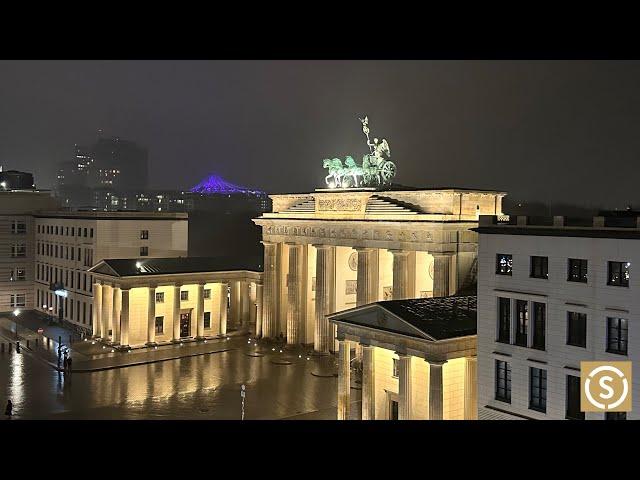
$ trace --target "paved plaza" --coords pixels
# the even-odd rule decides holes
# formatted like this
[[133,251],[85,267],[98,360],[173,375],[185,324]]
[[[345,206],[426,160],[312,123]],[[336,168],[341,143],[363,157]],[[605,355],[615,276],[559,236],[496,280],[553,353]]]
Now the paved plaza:
[[[19,354],[15,351],[15,320],[4,316],[0,321],[0,341],[6,345],[0,356],[0,402],[4,406],[8,397],[13,401],[15,419],[215,419],[240,420],[242,413],[241,385],[246,385],[245,419],[336,419],[336,377],[335,356],[314,356],[305,348],[289,350],[276,343],[257,342],[244,333],[202,343],[161,346],[156,350],[142,349],[127,353],[107,351],[99,343],[83,342],[71,343],[74,373],[65,373],[57,369],[57,337],[46,342],[47,334],[64,333],[50,328],[40,336],[20,322],[18,333],[22,348]],[[358,412],[360,386],[354,381],[352,395],[354,412]],[[29,323],[30,327],[37,327],[37,323]],[[31,341],[26,349],[26,338]]]

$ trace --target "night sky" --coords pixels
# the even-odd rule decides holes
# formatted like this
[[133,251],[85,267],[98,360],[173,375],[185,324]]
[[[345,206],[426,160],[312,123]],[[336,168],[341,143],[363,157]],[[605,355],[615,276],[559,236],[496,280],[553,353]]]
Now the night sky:
[[615,208],[640,203],[637,185],[640,155],[640,62],[530,61],[126,61],[0,61],[0,165],[10,168],[35,172],[38,187],[53,187],[57,161],[72,159],[74,144],[91,145],[101,128],[106,135],[135,141],[149,149],[151,188],[186,188],[195,184],[208,174],[216,172],[232,182],[277,193],[309,191],[323,185],[322,158],[351,155],[358,161],[367,150],[358,116],[369,115],[371,135],[387,139],[398,170],[396,183],[421,187],[451,186],[506,190],[512,198]]

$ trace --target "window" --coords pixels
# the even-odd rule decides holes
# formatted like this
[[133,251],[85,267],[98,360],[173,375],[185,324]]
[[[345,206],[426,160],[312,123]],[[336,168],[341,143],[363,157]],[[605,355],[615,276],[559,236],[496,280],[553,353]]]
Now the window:
[[71,235],[72,237],[75,236],[75,227],[71,227]]
[[11,294],[11,306],[12,308],[21,307],[25,307],[26,303],[26,295],[24,294]]
[[605,412],[605,420],[609,420],[613,421],[618,420],[626,420],[627,416],[626,412]]
[[531,256],[530,275],[533,278],[548,279],[548,257],[535,256]]
[[22,281],[26,280],[26,269],[24,268],[14,268],[13,270],[12,268],[10,280],[13,281]]
[[87,235],[87,228],[82,229],[85,231],[83,233],[85,234],[83,235],[86,239]]
[[26,245],[24,244],[12,244],[11,256],[15,258],[22,257],[26,257]]
[[575,282],[587,283],[587,259],[568,259],[568,281]]
[[164,303],[164,292],[156,292],[155,295],[155,302],[158,303]]
[[512,255],[508,254],[496,254],[496,274],[503,275],[512,275]]
[[547,374],[546,370],[539,369],[534,367],[530,367],[530,395],[529,408],[546,414],[546,401],[547,379]]
[[586,314],[575,312],[567,312],[567,344],[580,347],[586,347]]
[[499,305],[498,332],[498,336],[497,341],[504,343],[510,343],[510,313],[511,299],[507,298],[500,298],[498,299]]
[[159,316],[155,317],[155,333],[157,334],[161,334],[163,333],[164,317],[162,316]]
[[585,413],[580,411],[580,399],[581,395],[580,386],[580,377],[570,375],[566,375],[566,419],[579,420],[585,420]]
[[628,319],[608,317],[607,320],[607,352],[622,355],[627,355],[628,337]]
[[210,329],[211,327],[211,313],[209,312],[205,312],[204,315],[204,328],[206,329]]
[[393,358],[392,371],[392,376],[396,378],[398,378],[399,374],[399,359],[395,358]]
[[495,399],[504,402],[511,403],[511,368],[509,363],[501,360],[495,360],[496,374]]
[[211,289],[204,289],[203,294],[204,299],[210,299],[211,297]]
[[613,286],[618,286],[629,287],[629,275],[630,262],[613,262],[609,261],[608,264],[608,279],[607,284]]
[[149,238],[149,231],[147,230],[141,230],[140,233],[140,239],[144,240],[148,240]]
[[148,246],[141,246],[140,249],[140,256],[148,256]]
[[533,333],[532,348],[540,350],[545,350],[545,328],[546,306],[544,303],[533,302]]
[[93,238],[94,234],[94,229],[92,228],[90,228],[90,238]]
[[12,234],[26,234],[26,223],[23,221],[16,220],[12,222]]
[[528,322],[528,302],[524,300],[516,300],[516,307],[517,319],[515,337],[515,344],[519,346],[528,346],[527,340]]
[[181,301],[188,301],[188,291],[181,291],[180,293],[180,297]]

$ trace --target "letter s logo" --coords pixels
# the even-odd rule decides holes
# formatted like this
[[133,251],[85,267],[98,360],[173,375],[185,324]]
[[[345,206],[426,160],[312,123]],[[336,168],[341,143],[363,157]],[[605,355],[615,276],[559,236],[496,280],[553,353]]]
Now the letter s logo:
[[599,385],[602,389],[607,391],[607,393],[600,393],[599,396],[603,399],[607,400],[613,397],[614,393],[614,389],[608,384],[614,380],[611,376],[606,376],[606,375],[601,377],[599,381]]

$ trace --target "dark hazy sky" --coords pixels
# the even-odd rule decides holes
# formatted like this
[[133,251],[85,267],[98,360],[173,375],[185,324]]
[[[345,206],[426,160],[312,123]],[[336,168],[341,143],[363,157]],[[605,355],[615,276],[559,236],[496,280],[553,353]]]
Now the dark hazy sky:
[[262,188],[269,192],[300,192],[323,186],[322,158],[351,154],[358,160],[367,151],[358,116],[368,113],[372,135],[387,138],[398,169],[397,183],[414,186],[453,186],[507,190],[513,198],[616,207],[640,202],[637,184],[640,172],[640,62],[528,61],[24,61],[0,61],[0,165],[35,172],[38,186],[52,187],[56,162],[72,157],[74,143],[91,144],[100,128],[108,135],[136,141],[149,149],[151,187],[190,187],[207,174],[215,171],[234,183]]

